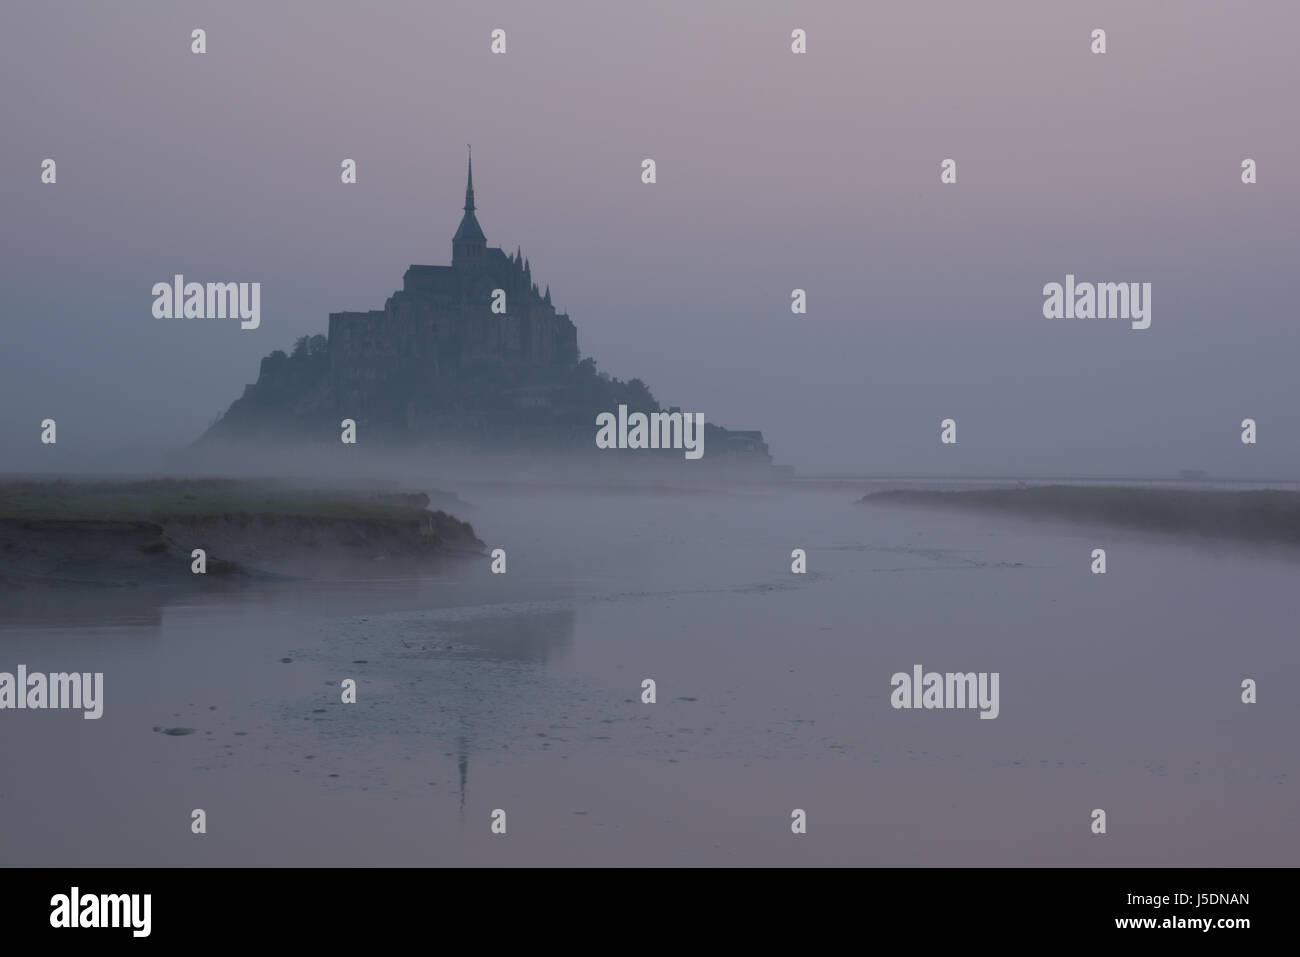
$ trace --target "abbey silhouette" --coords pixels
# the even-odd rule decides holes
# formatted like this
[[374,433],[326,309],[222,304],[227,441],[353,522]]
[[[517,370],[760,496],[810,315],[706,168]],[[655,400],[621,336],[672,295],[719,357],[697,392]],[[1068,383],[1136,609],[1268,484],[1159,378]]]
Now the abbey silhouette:
[[[331,313],[329,324],[329,344],[341,400],[357,404],[358,414],[367,416],[373,403],[385,401],[383,393],[375,390],[375,371],[400,374],[417,371],[426,376],[454,375],[456,371],[480,361],[567,366],[578,362],[576,329],[566,315],[558,315],[551,303],[549,289],[541,295],[531,275],[531,266],[521,253],[507,256],[500,247],[489,247],[476,216],[471,159],[469,168],[463,217],[452,241],[452,265],[411,265],[403,275],[403,289],[390,296],[382,311]],[[492,313],[493,291],[503,290],[505,313]]]
[[[453,237],[451,265],[411,265],[404,274],[402,289],[390,295],[382,310],[330,313],[327,336],[302,337],[291,355],[279,350],[263,359],[258,379],[209,430],[208,437],[299,436],[337,442],[339,420],[351,417],[366,440],[405,445],[498,446],[533,448],[572,446],[595,448],[596,416],[624,404],[636,411],[660,411],[659,404],[639,378],[624,382],[597,371],[594,359],[580,359],[575,325],[553,306],[549,287],[541,292],[521,251],[510,254],[489,245],[477,218],[471,158],[469,162],[463,216]],[[706,425],[706,455],[771,463],[761,433],[731,431]]]

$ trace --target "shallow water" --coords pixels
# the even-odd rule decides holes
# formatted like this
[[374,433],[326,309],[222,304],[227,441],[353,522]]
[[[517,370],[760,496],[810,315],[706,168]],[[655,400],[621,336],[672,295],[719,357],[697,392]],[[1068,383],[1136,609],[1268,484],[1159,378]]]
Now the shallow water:
[[[853,491],[804,487],[705,492],[617,492],[460,488],[479,536],[509,555],[504,577],[478,561],[440,579],[214,586],[204,595],[139,589],[42,607],[3,605],[0,670],[105,672],[104,718],[86,722],[78,712],[0,711],[0,859],[11,865],[393,864],[1294,865],[1300,857],[1295,730],[1300,727],[1297,562],[1294,554],[975,513],[856,505]],[[890,676],[920,663],[926,670],[1000,673],[1000,717],[982,721],[975,710],[893,710]],[[1092,548],[1108,549],[1108,575],[1089,573]],[[1240,682],[1258,680],[1259,704],[1241,704]],[[1108,834],[1090,833],[1091,809],[1107,810]],[[808,574],[790,574],[794,547],[808,551]],[[341,704],[339,681],[357,680],[357,704]],[[190,833],[191,808],[207,811],[207,834]],[[807,811],[808,834],[791,834],[791,809]],[[656,679],[657,703],[641,704],[641,679]],[[490,833],[491,813],[506,810],[507,834]],[[152,728],[194,728],[173,737]]]

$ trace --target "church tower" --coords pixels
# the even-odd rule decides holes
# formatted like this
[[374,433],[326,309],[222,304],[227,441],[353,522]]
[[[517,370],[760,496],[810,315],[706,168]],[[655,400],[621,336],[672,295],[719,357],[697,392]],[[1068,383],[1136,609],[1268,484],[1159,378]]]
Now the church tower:
[[486,238],[476,218],[472,177],[472,152],[469,161],[464,215],[453,238],[453,246],[452,267],[459,267],[479,265],[485,264],[486,248]]

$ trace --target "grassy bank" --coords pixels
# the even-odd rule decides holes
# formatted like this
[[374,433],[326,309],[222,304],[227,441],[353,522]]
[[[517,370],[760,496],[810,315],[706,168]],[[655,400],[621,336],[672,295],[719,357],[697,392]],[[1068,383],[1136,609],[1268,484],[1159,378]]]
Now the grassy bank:
[[27,584],[70,583],[171,583],[195,580],[190,568],[192,549],[205,549],[211,573],[257,577],[311,577],[345,574],[381,561],[402,569],[453,555],[481,554],[483,547],[469,524],[441,511],[430,511],[425,493],[389,493],[308,488],[286,482],[221,479],[158,479],[138,481],[0,481],[0,582]]
[[124,522],[208,518],[237,514],[313,518],[374,519],[391,520],[418,519],[424,516],[429,499],[421,493],[401,495],[307,488],[269,480],[213,479],[177,479],[167,478],[136,481],[87,481],[64,479],[41,481],[0,481],[0,519]]

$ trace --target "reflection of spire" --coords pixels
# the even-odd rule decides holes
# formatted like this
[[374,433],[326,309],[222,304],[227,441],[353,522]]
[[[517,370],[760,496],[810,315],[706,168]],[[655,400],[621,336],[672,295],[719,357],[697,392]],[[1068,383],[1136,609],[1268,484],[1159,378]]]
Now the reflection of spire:
[[467,785],[468,765],[468,751],[466,738],[462,736],[457,741],[460,790],[460,805],[461,817],[463,822]]

